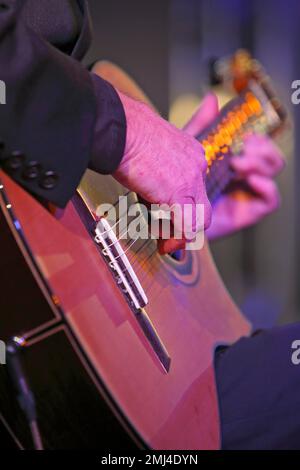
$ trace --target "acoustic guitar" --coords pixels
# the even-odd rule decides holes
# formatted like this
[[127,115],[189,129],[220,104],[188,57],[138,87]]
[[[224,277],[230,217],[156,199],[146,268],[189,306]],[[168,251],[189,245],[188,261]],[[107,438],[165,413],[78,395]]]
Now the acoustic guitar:
[[[44,449],[86,448],[103,449],[123,448],[180,449],[218,449],[220,445],[218,408],[214,377],[213,354],[217,345],[231,343],[250,332],[250,326],[236,306],[224,286],[211,257],[207,242],[202,250],[188,250],[160,256],[155,239],[130,241],[118,240],[113,229],[103,217],[100,226],[96,213],[100,203],[112,203],[118,210],[119,196],[126,195],[132,203],[139,203],[138,195],[130,192],[109,176],[103,176],[88,170],[76,194],[64,211],[50,211],[35,200],[2,171],[0,187],[1,291],[0,301],[1,321],[0,336],[13,350],[14,361],[0,367],[0,416],[2,424],[20,448],[31,448],[37,420]],[[265,84],[254,79],[223,109],[217,122],[200,139],[205,149],[209,165],[206,183],[209,196],[213,202],[233,178],[229,163],[231,151],[237,151],[245,132],[251,130],[270,133],[281,127],[284,117],[278,102]],[[108,63],[97,63],[93,69],[117,86],[140,99],[146,99],[140,89],[117,67]],[[26,383],[25,398],[18,396],[18,380],[21,387]],[[35,415],[30,429],[27,418],[30,413]]]

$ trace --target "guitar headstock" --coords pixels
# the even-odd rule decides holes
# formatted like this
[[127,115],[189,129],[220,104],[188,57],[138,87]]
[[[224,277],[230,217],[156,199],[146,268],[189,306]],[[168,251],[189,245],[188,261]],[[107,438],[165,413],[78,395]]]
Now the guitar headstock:
[[260,63],[251,57],[250,53],[244,50],[239,50],[232,56],[216,61],[214,65],[216,81],[228,90],[233,98],[222,108],[215,122],[198,137],[204,149],[208,165],[206,187],[211,201],[215,200],[223,189],[227,186],[233,175],[229,162],[229,156],[238,154],[242,151],[245,137],[254,133],[274,136],[285,127],[287,114],[276,93],[269,77]]
[[246,88],[251,80],[255,80],[260,81],[265,74],[265,72],[261,64],[251,56],[250,52],[244,49],[239,49],[232,55],[214,61],[213,66],[213,73],[218,82],[237,93],[239,93]]
[[272,127],[267,133],[272,135],[283,127],[287,118],[287,114],[275,90],[270,77],[260,62],[251,55],[250,52],[244,49],[239,49],[232,55],[216,60],[213,65],[214,75],[222,86],[239,96],[243,94],[245,90],[254,88],[259,95],[264,97],[263,102],[264,110],[268,118],[268,112],[276,113],[278,116],[277,125]]

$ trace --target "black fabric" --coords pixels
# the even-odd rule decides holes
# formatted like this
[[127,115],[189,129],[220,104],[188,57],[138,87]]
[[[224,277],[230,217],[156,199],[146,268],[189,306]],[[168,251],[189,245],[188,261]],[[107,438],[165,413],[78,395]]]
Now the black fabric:
[[300,449],[300,365],[295,365],[292,360],[293,349],[292,345],[295,340],[300,340],[300,323],[287,325],[257,332],[249,338],[242,338],[233,345],[217,351],[215,358],[215,369],[221,421],[222,450],[281,450]]
[[83,16],[77,0],[26,0],[21,15],[24,22],[45,39],[53,45],[66,53],[71,54],[79,37],[82,28]]
[[22,20],[34,31],[61,51],[66,53],[80,61],[87,52],[91,43],[92,32],[91,23],[87,0],[25,0],[21,14]]
[[110,174],[114,172],[118,166],[124,153],[126,138],[126,125],[123,125],[126,121],[125,113],[121,102],[113,86],[100,78],[96,74],[91,74],[92,76],[96,92],[97,100],[98,115],[102,113],[106,119],[97,119],[94,132],[94,139],[89,164],[89,168],[97,172],[104,174]]
[[76,44],[72,52],[72,57],[78,60],[82,60],[89,48],[91,44],[92,36],[92,24],[89,11],[88,4],[86,0],[77,0],[79,8],[81,12],[82,16],[82,25],[80,34]]
[[[117,93],[103,80],[95,77],[87,71],[75,60],[62,53],[45,41],[22,21],[22,9],[25,1],[2,0],[0,11],[0,79],[6,83],[7,91],[7,104],[0,106],[0,147],[0,166],[17,182],[38,198],[51,202],[63,208],[74,193],[87,166],[91,153],[97,160],[97,169],[101,172],[114,171],[122,158],[125,142],[126,122],[123,108]],[[106,145],[96,145],[94,131],[97,122],[97,129],[104,129],[98,135],[105,141]],[[112,111],[116,113],[116,120],[113,119]],[[97,103],[98,96],[102,99]]]

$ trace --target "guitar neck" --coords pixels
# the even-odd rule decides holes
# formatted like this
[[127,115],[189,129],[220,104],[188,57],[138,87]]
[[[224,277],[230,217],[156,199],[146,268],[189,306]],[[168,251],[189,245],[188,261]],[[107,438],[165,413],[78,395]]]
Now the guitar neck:
[[234,173],[230,165],[230,160],[231,156],[240,154],[243,148],[243,141],[246,136],[253,133],[272,135],[281,128],[285,120],[286,116],[281,106],[270,88],[265,85],[259,84],[255,82],[251,82],[248,88],[242,92],[239,96],[231,100],[221,111],[216,121],[203,133],[197,137],[204,149],[208,165],[206,181],[206,187],[209,198],[212,203],[218,198],[227,187],[234,177]]

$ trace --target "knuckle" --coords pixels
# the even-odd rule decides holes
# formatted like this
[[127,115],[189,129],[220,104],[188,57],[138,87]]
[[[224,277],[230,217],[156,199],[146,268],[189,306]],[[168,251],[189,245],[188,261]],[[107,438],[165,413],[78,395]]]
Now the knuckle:
[[286,166],[286,162],[284,158],[280,156],[278,156],[278,171],[280,172],[284,170]]
[[280,193],[276,185],[274,184],[272,191],[272,196],[270,200],[270,209],[271,211],[275,211],[278,210],[281,204],[281,198]]

